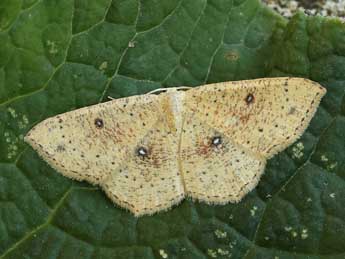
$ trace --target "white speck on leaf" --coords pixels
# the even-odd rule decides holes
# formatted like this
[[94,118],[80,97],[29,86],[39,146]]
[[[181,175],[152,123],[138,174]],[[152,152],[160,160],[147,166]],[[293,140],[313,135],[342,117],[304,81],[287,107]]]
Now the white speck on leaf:
[[297,144],[293,146],[292,150],[293,154],[292,157],[295,158],[299,159],[303,157],[304,153],[303,154],[304,146],[302,142],[298,142]]
[[58,53],[58,49],[55,42],[53,41],[48,40],[47,43],[48,48],[49,46],[49,53],[54,55]]
[[217,238],[221,238],[220,239],[228,237],[227,236],[227,232],[224,231],[224,232],[218,229],[216,230],[214,231],[216,232],[214,232]]
[[256,207],[258,206],[253,206],[253,207],[250,211],[252,217],[254,217],[258,208]]
[[303,229],[301,235],[301,239],[303,239],[303,240],[307,238],[308,236],[308,230],[307,229]]
[[332,198],[335,198],[335,193],[331,193],[329,196]]
[[212,249],[207,249],[207,253],[210,257],[215,258],[217,257],[217,251],[216,251]]
[[135,47],[135,43],[137,42],[134,41],[130,41],[128,44],[129,49],[130,48],[134,48]]
[[17,116],[16,111],[12,108],[10,107],[7,109],[10,114],[13,118],[16,118]]
[[107,61],[103,61],[105,62],[102,62],[100,66],[99,65],[99,69],[102,71],[105,71],[106,70],[108,66],[108,62]]
[[284,230],[288,232],[289,232],[293,229],[292,228],[291,226],[288,226],[284,227]]
[[207,252],[208,256],[213,258],[217,258],[219,254],[221,256],[226,256],[231,257],[231,253],[227,250],[220,248],[216,248],[218,249],[208,249]]
[[22,116],[23,122],[24,124],[28,124],[29,122],[29,121],[26,115],[24,115]]
[[159,252],[162,258],[168,258],[168,254],[164,251],[166,250],[160,249]]
[[330,171],[334,169],[336,166],[337,168],[338,163],[336,162],[332,163],[326,155],[322,155],[321,157],[321,161],[325,163],[326,167],[327,170]]
[[330,163],[332,164],[327,165],[327,170],[332,170],[339,164],[336,162],[334,163]]
[[26,115],[23,115],[22,118],[22,120],[19,120],[18,123],[18,127],[21,129],[23,129],[27,127],[29,123],[29,121]]
[[16,156],[17,154],[18,148],[16,144],[17,143],[17,139],[16,138],[15,142],[9,144],[8,149],[8,153],[7,158],[10,159]]
[[321,161],[326,162],[328,161],[328,158],[324,155],[321,156]]
[[219,255],[228,255],[229,253],[229,251],[227,250],[223,250],[222,248],[218,248],[217,251]]

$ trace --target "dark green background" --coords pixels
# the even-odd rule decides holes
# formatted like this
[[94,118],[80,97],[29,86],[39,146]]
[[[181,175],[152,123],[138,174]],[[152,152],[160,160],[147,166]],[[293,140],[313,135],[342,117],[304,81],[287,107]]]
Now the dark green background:
[[[265,259],[300,258],[345,258],[345,78],[345,25],[338,20],[298,15],[288,22],[255,0],[14,0],[0,0],[0,258],[164,258],[261,258]],[[319,82],[329,90],[307,132],[292,146],[269,161],[266,171],[257,188],[237,205],[211,206],[187,200],[170,211],[138,219],[111,203],[97,187],[67,179],[57,173],[38,157],[36,153],[23,142],[23,137],[32,126],[50,116],[106,100],[107,96],[120,97],[145,93],[155,88],[180,85],[192,86],[206,83],[282,75],[302,76]]]

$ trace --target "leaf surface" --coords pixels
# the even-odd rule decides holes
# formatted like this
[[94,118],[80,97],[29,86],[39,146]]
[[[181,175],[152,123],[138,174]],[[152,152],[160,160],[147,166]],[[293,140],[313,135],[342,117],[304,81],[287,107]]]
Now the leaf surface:
[[[42,0],[5,0],[0,3],[0,249],[0,258],[167,258],[277,258],[345,258],[345,100],[345,26],[338,20],[298,15],[288,22],[255,0],[161,0],[117,0],[62,0],[58,1]],[[295,144],[269,161],[264,175],[257,188],[238,204],[211,206],[186,200],[180,205],[166,212],[137,219],[124,210],[114,206],[97,187],[67,179],[54,171],[23,142],[23,137],[30,128],[47,117],[103,101],[109,96],[116,98],[145,93],[158,87],[194,86],[206,83],[285,75],[304,77],[321,83],[328,91],[308,130]]]

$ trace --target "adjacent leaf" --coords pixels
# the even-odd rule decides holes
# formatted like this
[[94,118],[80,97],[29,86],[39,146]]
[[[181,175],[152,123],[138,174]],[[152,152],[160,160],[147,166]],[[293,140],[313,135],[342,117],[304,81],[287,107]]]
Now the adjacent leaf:
[[[344,84],[345,76],[345,26],[338,20],[296,15],[289,23],[256,0],[166,0],[158,1],[118,0],[73,1],[69,0],[15,0],[0,3],[0,250],[1,258],[249,258],[345,258],[345,118]],[[240,203],[223,206],[212,206],[187,200],[171,210],[149,217],[135,218],[129,213],[113,205],[97,187],[67,179],[58,174],[39,158],[35,152],[23,143],[23,136],[33,125],[50,116],[106,100],[107,96],[120,97],[145,93],[155,88],[186,85],[194,86],[206,83],[282,75],[302,76],[317,81],[328,88],[328,92],[309,128],[302,138],[288,149],[270,160],[259,186]]]

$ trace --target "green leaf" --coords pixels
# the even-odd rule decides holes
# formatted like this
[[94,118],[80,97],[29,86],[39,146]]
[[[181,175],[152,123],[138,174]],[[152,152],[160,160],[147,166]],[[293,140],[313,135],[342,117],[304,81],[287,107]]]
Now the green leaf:
[[[289,22],[264,6],[257,0],[145,0],[58,0],[3,0],[0,5],[0,258],[231,258],[345,258],[345,252],[345,52],[345,26],[338,20],[298,14]],[[137,219],[124,210],[111,203],[97,187],[67,179],[54,171],[30,148],[23,142],[23,137],[32,126],[50,116],[103,101],[110,95],[115,98],[145,93],[160,87],[200,85],[206,83],[283,75],[300,76],[319,82],[329,90],[305,134],[295,144],[269,161],[265,173],[258,186],[238,204],[211,206],[186,200],[169,211]]]

